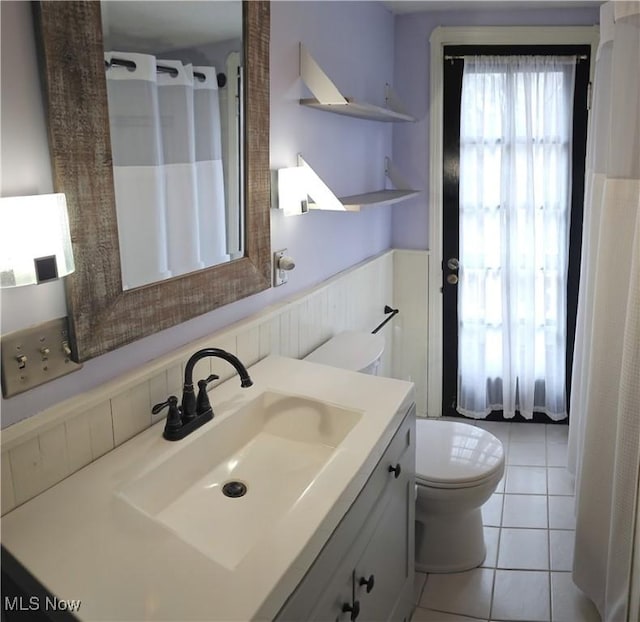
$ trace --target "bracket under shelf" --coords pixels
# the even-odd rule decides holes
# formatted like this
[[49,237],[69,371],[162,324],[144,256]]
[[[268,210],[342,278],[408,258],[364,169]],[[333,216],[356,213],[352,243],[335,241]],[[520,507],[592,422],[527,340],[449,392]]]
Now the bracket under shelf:
[[396,189],[383,189],[361,194],[342,197],[337,197],[302,157],[298,154],[298,165],[305,168],[307,176],[313,179],[314,185],[328,200],[320,207],[319,197],[310,196],[308,203],[308,209],[322,209],[336,211],[359,211],[364,207],[391,205],[418,195],[419,191],[411,189],[395,168],[389,158],[385,158],[385,175]]
[[338,114],[364,119],[388,122],[416,122],[415,118],[406,112],[390,85],[385,85],[385,97],[386,107],[356,101],[343,95],[311,55],[304,45],[300,42],[299,46],[300,56],[300,76],[314,97],[300,99],[300,104]]

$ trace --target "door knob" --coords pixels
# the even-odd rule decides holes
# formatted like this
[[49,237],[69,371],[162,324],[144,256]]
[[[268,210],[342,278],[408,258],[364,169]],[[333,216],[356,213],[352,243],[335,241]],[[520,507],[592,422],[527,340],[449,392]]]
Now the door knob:
[[457,271],[459,268],[459,261],[458,259],[454,257],[455,258],[450,258],[447,262],[447,267],[451,270]]

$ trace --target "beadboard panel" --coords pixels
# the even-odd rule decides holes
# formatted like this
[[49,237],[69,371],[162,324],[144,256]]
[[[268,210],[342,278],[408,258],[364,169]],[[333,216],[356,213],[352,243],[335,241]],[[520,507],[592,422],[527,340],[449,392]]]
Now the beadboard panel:
[[[394,251],[389,251],[352,268],[285,302],[267,308],[260,313],[151,362],[136,371],[64,402],[4,430],[2,436],[2,510],[3,514],[40,493],[155,423],[167,414],[151,415],[151,405],[166,400],[169,394],[180,395],[185,364],[193,352],[203,347],[219,347],[235,354],[248,366],[270,354],[302,358],[336,333],[346,329],[371,330],[384,319],[384,304],[394,305]],[[196,363],[194,380],[216,373],[225,381],[236,373],[226,362],[208,357]],[[391,328],[399,315],[383,329],[386,346],[380,370],[381,375],[393,375],[393,333]],[[215,388],[211,401],[215,407]]]
[[393,271],[393,294],[394,304],[401,310],[394,325],[393,340],[393,377],[414,382],[416,393],[416,415],[423,417],[427,417],[428,325],[428,297],[429,251],[397,250],[394,252]]

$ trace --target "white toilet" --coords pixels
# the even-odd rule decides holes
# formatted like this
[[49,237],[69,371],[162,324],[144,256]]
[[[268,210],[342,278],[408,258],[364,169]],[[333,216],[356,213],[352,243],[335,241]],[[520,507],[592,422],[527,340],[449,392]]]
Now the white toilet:
[[384,337],[379,334],[374,334],[357,331],[344,331],[330,339],[307,356],[305,360],[377,376],[381,357],[383,353],[385,345]]
[[504,451],[501,441],[490,433],[466,423],[423,419],[416,420],[416,569],[423,572],[435,573],[464,571],[478,566],[483,562],[486,553],[481,511],[481,507],[494,492],[504,473]]
[[[488,432],[465,423],[418,418],[416,424],[416,570],[433,573],[462,571],[481,565],[486,555],[482,522],[481,507],[494,492],[504,473],[504,451],[500,440]],[[305,360],[376,375],[384,348],[384,337],[354,330],[338,334],[307,356]]]

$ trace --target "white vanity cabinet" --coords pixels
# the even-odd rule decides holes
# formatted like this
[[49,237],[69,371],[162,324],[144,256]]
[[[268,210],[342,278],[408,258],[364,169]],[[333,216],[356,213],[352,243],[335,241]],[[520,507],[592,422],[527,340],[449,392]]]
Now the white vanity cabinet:
[[345,515],[297,588],[287,601],[276,618],[278,622],[307,620],[327,622],[357,620],[363,622],[390,620],[401,622],[409,620],[412,612],[414,573],[415,449],[415,406],[412,405],[357,498]]

